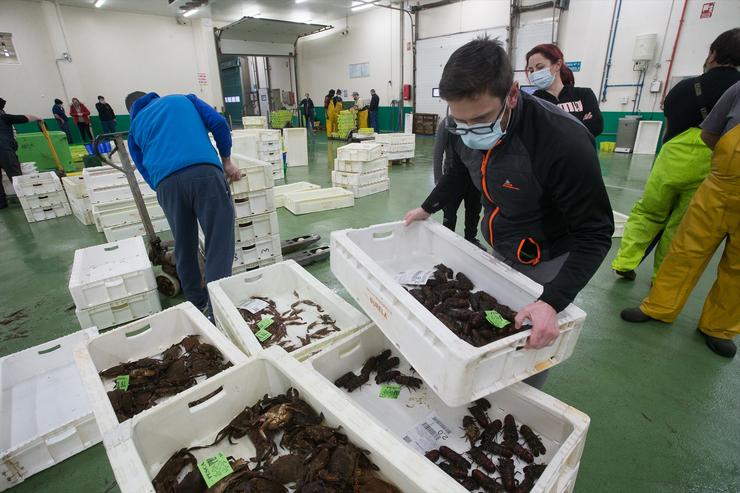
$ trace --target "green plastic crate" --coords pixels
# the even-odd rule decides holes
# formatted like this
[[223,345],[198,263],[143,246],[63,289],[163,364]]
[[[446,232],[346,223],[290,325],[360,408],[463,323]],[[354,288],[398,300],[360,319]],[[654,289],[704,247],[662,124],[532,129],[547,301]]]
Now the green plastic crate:
[[[35,162],[37,170],[42,171],[56,169],[55,161],[52,153],[44,136],[41,132],[28,133],[18,134],[16,138],[18,143],[18,149],[17,154],[21,162]],[[71,153],[64,132],[58,131],[48,131],[50,138],[62,165],[66,171],[75,171],[76,169],[72,161]]]

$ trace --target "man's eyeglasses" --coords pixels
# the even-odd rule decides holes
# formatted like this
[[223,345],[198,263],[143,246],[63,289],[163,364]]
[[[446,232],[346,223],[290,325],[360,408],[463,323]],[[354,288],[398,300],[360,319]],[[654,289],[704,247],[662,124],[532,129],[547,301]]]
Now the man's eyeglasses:
[[449,105],[446,110],[447,126],[447,131],[455,135],[465,135],[469,133],[477,135],[483,135],[492,133],[496,124],[501,117],[507,105],[504,105],[495,119],[492,123],[469,127],[462,128],[457,126],[458,124],[454,118],[450,118],[449,113]]

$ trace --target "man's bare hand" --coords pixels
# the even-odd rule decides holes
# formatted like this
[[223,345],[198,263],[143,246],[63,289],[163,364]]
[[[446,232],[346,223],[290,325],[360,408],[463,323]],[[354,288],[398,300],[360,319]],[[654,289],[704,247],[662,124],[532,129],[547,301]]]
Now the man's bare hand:
[[42,121],[43,119],[37,116],[33,115],[26,115],[26,118],[30,121],[28,122]]
[[239,181],[241,178],[241,170],[235,165],[231,162],[230,158],[225,158],[221,161],[223,161],[224,172],[229,182]]
[[560,334],[560,330],[557,321],[557,312],[550,305],[543,301],[537,301],[526,306],[519,311],[515,319],[515,328],[519,329],[522,325],[525,319],[529,319],[532,324],[532,332],[525,347],[529,349],[539,349],[551,345]]
[[412,223],[416,221],[424,220],[428,219],[431,215],[431,214],[427,212],[422,208],[420,207],[407,212],[404,218],[405,225],[408,226]]

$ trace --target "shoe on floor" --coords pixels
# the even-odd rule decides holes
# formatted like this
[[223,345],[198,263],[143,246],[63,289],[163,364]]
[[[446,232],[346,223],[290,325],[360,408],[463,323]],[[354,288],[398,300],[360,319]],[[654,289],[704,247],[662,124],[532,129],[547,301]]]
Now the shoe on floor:
[[636,274],[634,270],[625,271],[615,270],[614,272],[619,276],[627,280],[633,281],[636,277]]
[[633,323],[641,323],[650,321],[655,319],[643,313],[639,307],[632,308],[627,308],[621,311],[620,315],[622,319],[628,322]]
[[480,242],[477,238],[472,238],[474,239],[466,240],[476,246],[482,250],[486,250],[485,248]]
[[735,343],[730,339],[724,339],[711,336],[703,332],[699,329],[696,329],[704,336],[706,344],[714,353],[727,358],[734,358],[737,350]]

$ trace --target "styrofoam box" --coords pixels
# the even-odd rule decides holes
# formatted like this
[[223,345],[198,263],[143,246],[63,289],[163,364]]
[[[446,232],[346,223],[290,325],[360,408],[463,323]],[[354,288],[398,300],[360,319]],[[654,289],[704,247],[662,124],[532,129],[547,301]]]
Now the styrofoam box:
[[240,242],[249,241],[255,238],[259,238],[279,234],[279,229],[277,212],[272,212],[266,214],[253,216],[248,218],[238,219],[235,222],[235,241]]
[[143,238],[138,237],[76,250],[68,287],[77,308],[81,309],[121,299],[132,295],[149,291],[157,287],[152,267]]
[[336,185],[352,192],[356,198],[360,198],[374,194],[386,191],[390,189],[390,180],[386,179],[386,180],[379,182],[366,185],[358,186],[354,186],[342,184]]
[[332,171],[332,180],[334,184],[357,186],[367,185],[388,180],[388,171],[386,167],[375,171],[364,173],[353,173],[337,171],[336,170]]
[[[142,223],[135,223],[133,224],[129,224],[103,228],[103,232],[105,235],[107,242],[117,241],[122,239],[145,235],[146,231]],[[171,228],[166,218],[151,219],[153,228],[155,233],[167,231]]]
[[61,182],[55,172],[43,172],[39,173],[33,173],[25,175],[24,174],[13,177],[12,181],[13,187],[18,197],[46,194],[63,190]]
[[[120,425],[107,395],[108,391],[113,390],[115,378],[101,378],[98,373],[118,364],[156,355],[162,352],[188,335],[198,335],[202,341],[212,345],[218,349],[226,359],[236,365],[245,361],[247,357],[212,325],[204,315],[189,302],[184,302],[161,312],[92,338],[74,351],[74,358],[91,403],[99,428],[104,435]],[[162,399],[158,406],[172,397]]]
[[[127,183],[126,184],[99,188],[90,188],[88,185],[88,194],[93,204],[120,201],[131,201],[133,196],[130,188]],[[157,193],[145,183],[139,183],[140,192],[145,200],[150,197],[155,197]]]
[[[503,419],[506,414],[512,414],[518,424],[527,424],[541,437],[547,450],[546,454],[536,459],[536,463],[548,463],[547,467],[531,492],[559,492],[572,491],[586,439],[590,418],[581,412],[536,389],[519,382],[485,397],[494,405],[487,411],[491,419]],[[397,400],[379,398],[379,387],[371,377],[369,384],[345,395],[406,446],[423,456],[422,444],[407,443],[403,438],[407,433],[428,420],[431,413],[454,432],[440,435],[437,440],[428,442],[434,448],[445,445],[463,455],[471,446],[458,430],[461,425],[463,416],[468,415],[467,404],[450,408],[425,385],[413,392],[403,386]],[[336,342],[310,358],[307,362],[331,383],[350,370],[357,373],[367,359],[387,349],[396,349],[376,326],[372,325]],[[411,374],[409,365],[403,356],[394,351],[401,361],[398,370],[405,374]],[[526,464],[514,456],[518,470]],[[449,493],[467,491],[464,487],[458,486]]]
[[272,188],[251,192],[231,195],[234,202],[235,216],[236,219],[246,218],[254,215],[267,213],[275,210],[275,205],[274,192]]
[[[92,205],[93,214],[97,215],[99,227],[106,228],[141,223],[142,219],[138,209],[132,201],[126,201],[127,206],[110,208],[119,202]],[[151,220],[160,219],[166,216],[155,196],[144,201],[148,213]],[[101,208],[100,205],[104,205],[109,206]]]
[[237,307],[255,296],[267,297],[276,303],[278,309],[281,313],[291,309],[290,305],[300,299],[313,301],[321,306],[326,314],[332,317],[340,331],[302,347],[297,336],[305,336],[307,326],[319,319],[319,313],[313,308],[306,308],[301,315],[306,325],[292,325],[287,327],[289,342],[300,349],[291,353],[307,355],[325,346],[338,337],[343,337],[370,322],[367,317],[324,285],[293,260],[287,260],[277,264],[208,283],[208,289],[217,326],[224,332],[249,356],[262,352],[263,348],[242,316]]
[[63,186],[69,197],[82,198],[88,197],[87,189],[84,178],[81,174],[76,176],[66,176],[61,179]]
[[81,309],[76,309],[75,313],[82,329],[93,327],[103,329],[123,324],[161,311],[161,305],[157,288],[147,292],[133,295],[128,297],[87,308]]
[[542,287],[522,274],[466,241],[435,221],[418,221],[407,227],[401,222],[381,224],[362,229],[335,231],[331,234],[331,269],[334,275],[445,403],[452,406],[468,403],[553,366],[571,356],[587,314],[571,304],[557,315],[561,333],[551,346],[536,350],[523,348],[531,331],[525,331],[488,344],[482,347],[474,347],[456,336],[397,282],[394,277],[403,270],[430,269],[441,262],[458,272],[462,272],[472,280],[476,290],[484,290],[515,311],[535,301],[542,292]]
[[270,164],[264,161],[238,154],[232,155],[232,161],[241,169],[241,179],[237,181],[231,182],[230,187],[232,194],[234,195],[272,188],[273,184],[271,174],[271,169]]
[[381,157],[381,152],[382,148],[379,144],[371,143],[353,143],[337,148],[337,159],[348,161],[372,161]]
[[285,144],[287,166],[291,167],[300,166],[308,166],[307,133],[306,128],[283,128],[283,136]]
[[613,211],[615,230],[612,237],[622,237],[623,235],[625,226],[628,219],[627,215],[620,213],[616,211]]
[[[339,428],[354,445],[369,452],[368,459],[377,465],[379,477],[392,483],[401,491],[441,493],[453,490],[457,484],[430,462],[402,446],[370,418],[354,406],[347,406],[348,400],[313,371],[291,358],[279,348],[275,347],[196,386],[186,390],[174,398],[124,423],[106,438],[104,444],[119,487],[123,493],[153,493],[152,478],[156,476],[163,464],[179,449],[212,442],[218,432],[248,406],[252,406],[266,394],[273,396],[284,393],[290,388],[296,389],[300,397],[317,412],[323,415],[328,426]],[[234,440],[234,445],[225,440],[210,448],[192,451],[198,462],[219,452],[229,456],[247,458],[255,456],[255,449],[248,437]]]
[[0,421],[0,492],[20,483],[30,476],[61,462],[99,442],[101,437],[80,377],[73,361],[73,351],[76,346],[88,339],[89,335],[82,330],[10,355],[0,359],[0,382],[2,386]]
[[295,182],[288,184],[276,186],[274,188],[275,207],[284,207],[285,194],[290,193],[311,190],[322,188],[318,185],[307,182]]
[[281,243],[279,235],[270,236],[243,241],[235,244],[234,260],[233,265],[246,265],[281,254]]
[[59,191],[46,193],[35,195],[28,195],[20,196],[19,199],[23,208],[26,209],[47,208],[59,204],[68,203],[68,200],[63,190]]
[[397,133],[385,133],[383,134],[376,134],[375,139],[376,143],[401,144],[415,144],[415,134]]
[[338,187],[332,187],[306,191],[289,193],[285,195],[285,207],[291,212],[296,215],[354,206],[354,197],[353,193]]
[[24,214],[28,222],[31,223],[56,218],[71,215],[71,209],[69,203],[65,201],[65,203],[51,205],[47,207],[42,207],[30,209],[23,209]]
[[385,156],[371,161],[347,161],[335,158],[334,167],[336,171],[356,173],[367,173],[383,169],[387,169],[388,165],[388,159]]

